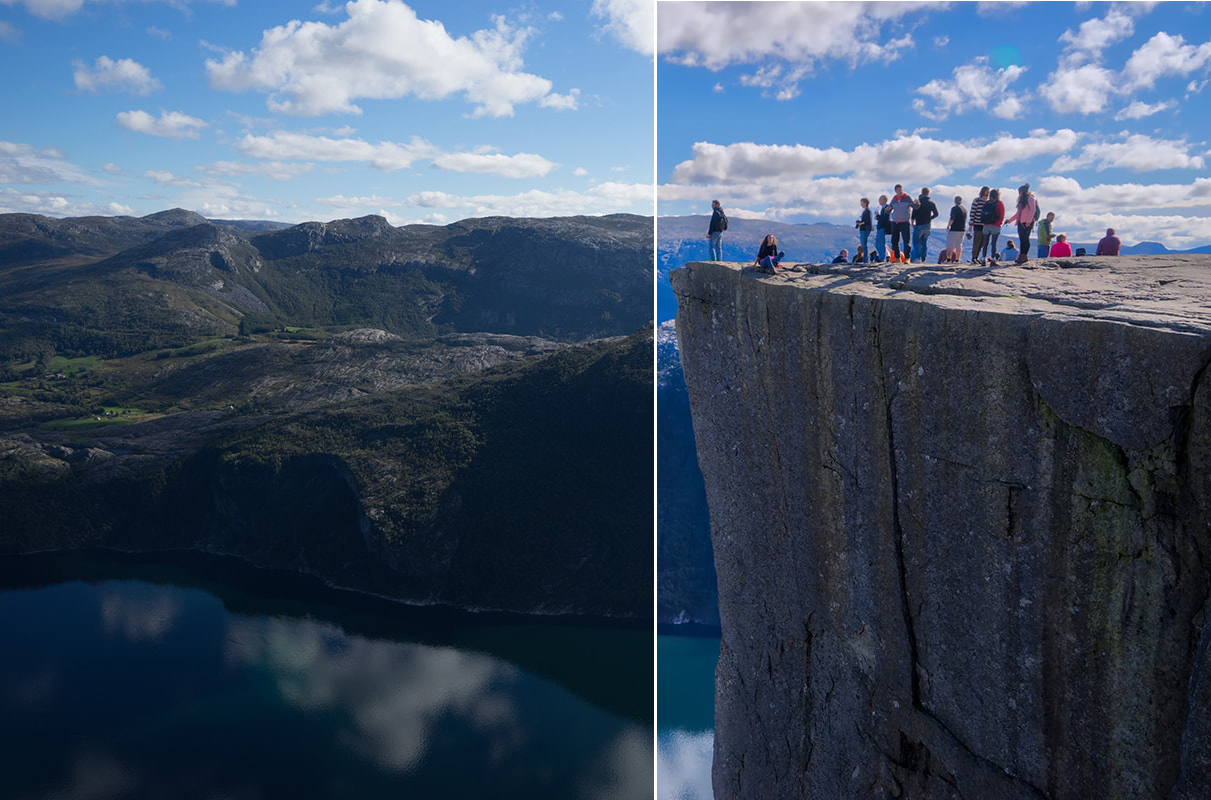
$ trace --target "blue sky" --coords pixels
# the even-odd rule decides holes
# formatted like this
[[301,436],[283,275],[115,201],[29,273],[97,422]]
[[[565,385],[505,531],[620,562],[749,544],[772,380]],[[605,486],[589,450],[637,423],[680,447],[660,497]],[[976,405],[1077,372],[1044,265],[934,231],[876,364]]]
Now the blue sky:
[[1127,244],[1151,239],[1178,250],[1211,243],[1211,9],[1200,3],[943,3],[661,2],[657,12],[657,177],[660,215],[707,213],[714,197],[731,213],[792,222],[821,221],[850,225],[859,213],[859,197],[875,198],[900,182],[914,196],[927,185],[945,214],[957,193],[967,205],[982,184],[1015,194],[1019,184],[1029,181],[1043,211],[1057,212],[1056,230],[1077,241],[1095,241],[1112,225]]
[[382,214],[395,224],[450,221],[481,215],[542,216],[623,212],[651,214],[653,188],[652,5],[644,0],[355,0],[350,3],[271,0],[0,0],[0,104],[0,212],[31,212],[58,216],[144,214],[179,206],[216,218],[253,218],[294,222]]

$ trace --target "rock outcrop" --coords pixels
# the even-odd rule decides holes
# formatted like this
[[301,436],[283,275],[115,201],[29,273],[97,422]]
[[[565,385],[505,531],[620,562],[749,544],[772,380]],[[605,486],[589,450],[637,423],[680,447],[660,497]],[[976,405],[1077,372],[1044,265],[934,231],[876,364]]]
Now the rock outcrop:
[[1211,619],[1208,614],[1211,507],[1211,256],[1033,260],[1028,268],[802,267],[772,277],[720,263],[691,263],[671,276],[679,303],[678,332],[711,515],[723,634],[716,681],[715,798],[1063,798],[1205,798],[1211,796]]

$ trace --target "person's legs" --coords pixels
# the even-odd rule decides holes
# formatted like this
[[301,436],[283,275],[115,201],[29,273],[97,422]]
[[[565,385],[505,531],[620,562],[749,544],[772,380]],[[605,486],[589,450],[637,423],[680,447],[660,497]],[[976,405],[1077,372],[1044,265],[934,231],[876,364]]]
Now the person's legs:
[[921,225],[917,227],[917,232],[919,243],[919,251],[918,258],[922,263],[927,263],[928,259],[928,241],[931,231],[931,226],[927,225]]
[[878,229],[876,237],[876,245],[877,257],[881,260],[886,260],[886,243],[887,233],[886,229]]
[[1049,246],[1044,244],[1040,242],[1038,246],[1038,250],[1037,255],[1038,258],[1044,258],[1048,256]]
[[989,257],[995,260],[997,251],[997,243],[999,238],[1000,226],[992,226],[990,232],[986,232],[986,239],[990,240],[988,251]]
[[860,244],[862,251],[866,256],[867,260],[869,260],[869,242],[870,230],[859,230],[860,240]]
[[1030,246],[1030,236],[1032,228],[1032,224],[1028,224],[1018,223],[1019,250],[1018,261],[1023,261],[1027,260]]
[[717,231],[710,234],[709,243],[711,261],[722,261],[721,240],[722,233]]
[[974,262],[981,258],[981,251],[984,243],[983,226],[980,224],[975,224],[972,231],[973,239],[971,259]]

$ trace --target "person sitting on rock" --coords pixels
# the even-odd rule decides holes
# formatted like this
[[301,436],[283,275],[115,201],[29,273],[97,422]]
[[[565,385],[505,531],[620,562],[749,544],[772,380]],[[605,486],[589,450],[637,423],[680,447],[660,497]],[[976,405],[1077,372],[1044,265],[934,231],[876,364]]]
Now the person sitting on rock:
[[776,272],[784,253],[778,251],[778,246],[776,236],[770,232],[764,238],[754,263],[753,264],[771,272]]
[[832,264],[844,264],[848,262],[849,258],[849,254],[847,248],[842,248],[838,256],[833,259]]
[[866,263],[867,259],[862,245],[859,245],[852,260],[852,263]]
[[1100,240],[1094,255],[1102,255],[1115,256],[1119,255],[1121,243],[1119,238],[1115,236],[1115,232],[1114,228],[1108,228],[1106,232],[1106,236]]
[[1049,254],[1051,258],[1060,257],[1072,257],[1072,247],[1068,244],[1066,234],[1059,234],[1056,241],[1052,246]]

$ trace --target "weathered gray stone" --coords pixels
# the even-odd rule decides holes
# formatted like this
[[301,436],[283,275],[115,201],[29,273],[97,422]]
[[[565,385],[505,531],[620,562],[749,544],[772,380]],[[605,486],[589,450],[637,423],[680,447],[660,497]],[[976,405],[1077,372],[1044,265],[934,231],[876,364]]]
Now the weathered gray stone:
[[714,783],[716,798],[1191,798],[1211,796],[1211,622],[1207,615],[1211,482],[1211,256],[1159,256],[1034,261],[1027,268],[813,267],[770,277],[727,264],[693,263],[671,274],[679,305],[677,324],[712,521],[723,635],[717,678]]

